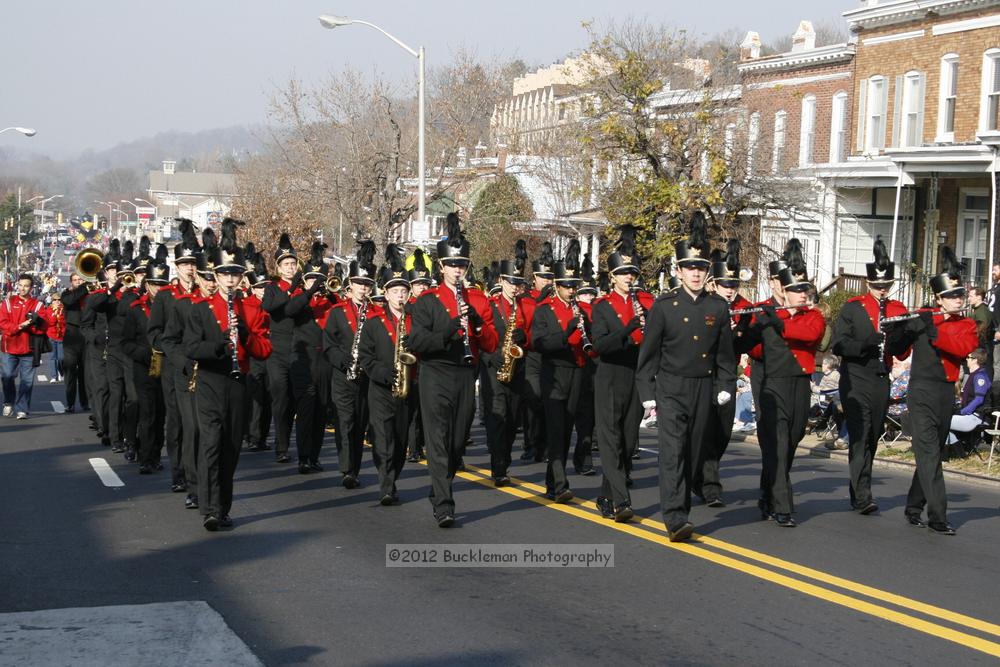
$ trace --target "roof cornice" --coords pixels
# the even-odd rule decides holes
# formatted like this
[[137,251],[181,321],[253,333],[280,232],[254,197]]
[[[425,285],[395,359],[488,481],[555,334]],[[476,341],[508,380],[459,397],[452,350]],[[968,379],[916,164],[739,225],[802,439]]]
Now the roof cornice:
[[842,12],[852,32],[922,19],[929,12],[942,16],[954,14],[991,6],[1000,6],[1000,0],[889,0],[870,7],[863,7]]
[[798,52],[790,52],[752,60],[738,65],[738,71],[743,74],[795,69],[811,66],[833,64],[833,63],[850,61],[854,57],[856,50],[856,45],[852,43],[841,43]]

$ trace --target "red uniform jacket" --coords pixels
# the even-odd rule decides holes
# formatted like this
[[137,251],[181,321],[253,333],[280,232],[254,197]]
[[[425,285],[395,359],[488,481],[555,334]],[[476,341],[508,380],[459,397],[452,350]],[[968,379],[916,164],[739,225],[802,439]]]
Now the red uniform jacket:
[[[266,359],[271,353],[272,349],[266,326],[266,316],[260,308],[251,302],[237,296],[234,305],[234,309],[240,322],[246,326],[248,333],[245,341],[237,337],[237,358],[240,369],[243,374],[248,374],[250,369],[249,358]],[[196,299],[197,303],[207,303],[222,333],[227,334],[229,330],[228,309],[227,301],[219,291],[210,297]]]

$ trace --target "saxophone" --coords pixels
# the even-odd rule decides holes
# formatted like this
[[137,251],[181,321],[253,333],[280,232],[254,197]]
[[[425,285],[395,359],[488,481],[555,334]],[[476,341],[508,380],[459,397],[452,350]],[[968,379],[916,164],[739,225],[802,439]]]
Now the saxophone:
[[405,311],[397,320],[393,362],[395,374],[391,390],[393,398],[406,399],[409,393],[410,383],[410,366],[414,365],[417,361],[416,357],[405,349],[403,340],[406,335],[405,320]]
[[148,377],[157,378],[161,377],[162,367],[163,352],[155,349],[156,348],[151,348],[151,358],[148,373]]
[[512,379],[515,371],[516,361],[524,356],[524,350],[513,342],[513,333],[516,327],[517,305],[516,296],[510,306],[510,312],[507,319],[506,324],[505,334],[502,347],[502,366],[498,369],[496,377],[498,381],[502,383],[509,383]]
[[195,393],[197,384],[197,380],[198,362],[194,361],[192,367],[192,371],[187,387],[187,392],[191,393]]
[[355,334],[352,341],[351,354],[351,362],[350,366],[346,372],[346,379],[353,382],[359,378],[361,370],[359,364],[359,350],[360,338],[363,326],[367,318],[367,313],[369,301],[365,299],[359,309]]

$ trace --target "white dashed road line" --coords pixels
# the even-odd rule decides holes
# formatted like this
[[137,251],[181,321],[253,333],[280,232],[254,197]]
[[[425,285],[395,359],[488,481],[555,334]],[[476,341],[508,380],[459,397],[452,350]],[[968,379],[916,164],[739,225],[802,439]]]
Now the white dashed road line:
[[43,383],[49,382],[48,381],[48,377],[47,376],[43,374],[39,374],[36,378],[38,382]]
[[121,479],[110,466],[104,458],[92,458],[88,460],[103,484],[107,487],[121,487],[126,486]]
[[61,414],[65,412],[65,407],[61,401],[50,401],[54,412],[58,414]]

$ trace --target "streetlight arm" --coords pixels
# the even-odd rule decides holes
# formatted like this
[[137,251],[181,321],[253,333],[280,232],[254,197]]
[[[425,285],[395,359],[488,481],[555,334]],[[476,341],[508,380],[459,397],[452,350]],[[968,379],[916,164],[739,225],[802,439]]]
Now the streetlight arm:
[[30,137],[35,135],[36,131],[32,128],[18,127],[13,126],[0,129],[0,133],[12,130],[16,131],[26,136]]
[[377,25],[367,21],[355,19],[343,19],[339,22],[335,23],[328,23],[324,21],[325,16],[320,18],[321,22],[325,27],[332,28],[339,25],[356,24],[366,25],[380,32],[414,57],[419,57],[419,53],[391,34]]

